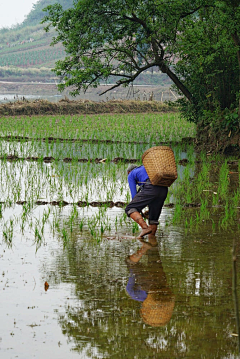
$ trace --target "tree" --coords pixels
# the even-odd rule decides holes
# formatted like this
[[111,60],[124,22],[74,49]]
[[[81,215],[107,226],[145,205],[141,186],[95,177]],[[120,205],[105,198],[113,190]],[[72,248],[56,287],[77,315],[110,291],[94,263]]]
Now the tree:
[[239,79],[239,94],[238,92],[239,99],[238,116],[240,120],[240,1],[238,0],[223,0],[221,1],[216,1],[216,6],[220,13],[221,14],[220,19],[222,26],[227,30],[229,35],[233,41],[235,46],[235,49],[238,61],[239,71],[238,77]]
[[183,20],[180,26],[177,40],[175,46],[175,51],[178,56],[178,60],[174,67],[175,72],[191,93],[195,100],[194,107],[184,100],[182,102],[185,107],[185,115],[196,122],[208,111],[213,112],[217,109],[222,110],[237,106],[237,96],[239,89],[239,67],[236,54],[237,49],[233,42],[228,28],[225,24],[226,19],[222,17],[221,11],[215,6],[209,6],[199,10],[197,18],[191,17]]
[[[56,29],[57,35],[53,40],[53,44],[62,42],[68,56],[63,60],[57,62],[54,71],[63,80],[59,86],[60,91],[71,85],[73,95],[78,94],[81,90],[85,91],[90,87],[97,87],[100,82],[114,79],[115,83],[108,91],[118,86],[131,84],[142,72],[153,67],[158,67],[160,71],[167,74],[177,89],[185,97],[181,101],[183,113],[187,118],[205,127],[204,118],[210,124],[209,131],[214,131],[216,135],[212,142],[218,143],[217,136],[223,135],[222,128],[232,135],[239,132],[240,103],[239,99],[240,81],[240,9],[239,0],[174,0],[170,1],[162,0],[80,0],[75,2],[73,8],[64,11],[59,4],[46,7],[47,14],[42,22],[47,22],[46,31],[52,26]],[[239,135],[237,141],[240,147]]]
[[194,103],[181,99],[182,111],[185,117],[197,123],[198,127],[198,131],[197,136],[200,143],[207,144],[212,148],[225,152],[235,150],[239,151],[240,145],[240,39],[240,6],[235,1],[208,1],[208,3],[198,11],[197,16],[188,17],[181,22],[175,45],[175,52],[178,56],[178,60],[174,67],[174,71],[191,93],[194,99]]
[[171,65],[174,60],[172,46],[175,42],[179,24],[183,19],[197,12],[202,6],[201,0],[185,1],[175,0],[171,2],[167,1],[151,0],[82,0],[74,3],[74,7],[65,11],[57,4],[46,7],[47,14],[42,22],[51,22],[46,27],[47,32],[52,25],[57,31],[57,35],[53,40],[53,44],[62,42],[68,55],[64,60],[56,62],[55,73],[64,80],[59,86],[61,90],[69,86],[75,87],[71,94],[78,94],[80,90],[85,90],[90,86],[97,87],[101,81],[111,78],[115,78],[116,83],[112,88],[122,85],[127,85],[132,82],[144,71],[155,66],[168,75],[177,87],[189,101],[193,101],[192,95],[183,83],[172,70]]

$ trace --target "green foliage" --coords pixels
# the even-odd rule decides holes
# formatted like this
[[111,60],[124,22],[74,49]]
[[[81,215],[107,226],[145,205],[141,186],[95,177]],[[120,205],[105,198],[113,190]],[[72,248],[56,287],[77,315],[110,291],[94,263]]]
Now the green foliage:
[[38,24],[39,25],[31,26],[26,26],[23,28],[18,27],[14,27],[9,29],[1,29],[0,32],[0,44],[2,45],[7,43],[12,43],[14,42],[26,40],[26,38],[33,37],[37,40],[41,35],[42,38],[42,25]]
[[179,93],[185,96],[180,102],[183,115],[190,121],[199,122],[207,111],[211,112],[238,107],[240,55],[240,7],[237,2],[225,1],[183,1],[175,0],[170,3],[166,1],[137,1],[129,0],[124,2],[117,0],[94,1],[90,0],[83,0],[74,2],[73,7],[65,11],[59,3],[45,9],[47,14],[43,20],[47,25],[45,29],[49,31],[51,26],[56,30],[57,36],[53,38],[53,45],[61,41],[66,49],[67,57],[63,60],[56,62],[55,73],[63,80],[58,89],[63,90],[69,86],[73,86],[72,94],[76,96],[81,90],[85,91],[90,87],[97,87],[101,81],[109,81],[115,78],[115,84],[112,88],[122,85],[126,86],[140,76],[145,71],[156,66],[171,79]]
[[[179,60],[174,67],[176,72],[186,86],[193,95],[194,101],[190,103],[184,99],[180,100],[181,107],[184,115],[190,120],[197,122],[206,116],[206,111],[210,113],[238,106],[239,78],[239,66],[237,54],[237,48],[234,44],[232,37],[233,32],[239,31],[239,25],[236,23],[224,13],[220,3],[216,2],[213,7],[204,8],[199,11],[197,18],[192,18],[184,19],[181,24],[181,28],[176,45],[176,50],[179,56]],[[239,9],[234,16],[240,18]]]
[[231,111],[227,109],[225,109],[224,114],[224,119],[222,122],[222,128],[226,128],[231,131],[234,131],[239,130],[240,125],[240,121],[239,116],[236,110]]
[[190,100],[191,95],[171,70],[172,52],[170,45],[175,42],[178,23],[182,17],[188,16],[190,12],[195,12],[198,7],[197,1],[191,2],[174,0],[170,5],[168,1],[159,2],[155,1],[129,1],[109,0],[101,1],[86,0],[74,2],[74,8],[64,11],[60,3],[45,8],[47,15],[42,22],[47,22],[46,31],[52,26],[57,32],[57,36],[53,38],[53,44],[62,42],[68,56],[63,60],[58,61],[55,68],[56,74],[64,80],[59,87],[60,91],[69,86],[74,86],[72,94],[77,95],[81,90],[85,91],[89,87],[97,87],[101,81],[107,81],[110,77],[115,78],[116,83],[114,87],[122,85],[126,86],[133,81],[146,70],[157,67],[171,78]]

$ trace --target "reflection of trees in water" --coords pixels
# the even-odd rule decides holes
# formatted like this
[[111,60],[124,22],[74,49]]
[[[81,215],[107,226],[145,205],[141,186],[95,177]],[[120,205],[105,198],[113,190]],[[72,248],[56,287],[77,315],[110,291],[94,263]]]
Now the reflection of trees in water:
[[[174,276],[168,277],[172,284],[168,287],[165,275],[158,252],[148,252],[142,262],[128,268],[122,261],[129,252],[129,246],[127,242],[123,244],[114,242],[96,245],[86,239],[85,243],[71,242],[56,258],[54,265],[54,272],[57,283],[74,283],[74,294],[78,301],[72,304],[70,300],[65,309],[64,315],[60,314],[58,320],[64,334],[77,352],[81,353],[85,351],[89,357],[94,358],[134,358],[137,354],[137,358],[175,357],[180,358],[190,357],[199,358],[207,358],[211,352],[211,358],[222,358],[236,352],[235,341],[228,335],[234,330],[234,320],[231,305],[231,289],[226,281],[226,277],[222,278],[220,264],[217,260],[213,269],[213,262],[207,264],[206,257],[209,247],[195,247],[195,254],[189,246],[183,246],[182,257],[173,258],[174,266]],[[156,297],[164,297],[170,302],[169,309],[170,317],[172,313],[173,295],[169,288],[174,287],[174,293],[178,292],[173,315],[169,322],[166,313],[164,326],[156,327],[153,322],[145,320],[144,315],[141,316],[144,305],[128,296],[125,289],[130,275],[129,270],[137,277],[137,283],[142,289]],[[191,279],[197,269],[193,264],[193,257],[202,259],[202,272],[200,276],[204,288],[200,288],[200,295],[195,294],[195,288],[191,286]],[[166,262],[164,266],[168,269],[173,264]],[[218,260],[226,258],[225,254],[220,254]],[[214,295],[210,293],[210,288],[214,289]]]

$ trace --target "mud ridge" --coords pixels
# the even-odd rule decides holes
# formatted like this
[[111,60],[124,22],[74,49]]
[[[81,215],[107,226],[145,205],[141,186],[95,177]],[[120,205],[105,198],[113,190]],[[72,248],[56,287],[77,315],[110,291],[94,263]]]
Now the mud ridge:
[[[53,142],[68,143],[73,143],[78,142],[96,144],[100,143],[113,144],[118,144],[122,143],[129,144],[147,144],[150,142],[140,141],[124,141],[104,139],[93,139],[69,138],[47,137],[37,137],[17,136],[7,135],[9,136],[0,136],[0,140],[11,141],[23,142],[34,141],[39,141],[51,143]],[[187,144],[194,143],[195,138],[191,138],[187,137],[186,138],[182,138],[182,140],[180,141],[173,141],[159,142],[155,145],[168,145]]]
[[[120,157],[115,157],[115,158],[111,160],[106,158],[97,158],[93,159],[81,158],[71,158],[67,157],[62,159],[56,159],[52,156],[48,157],[18,157],[18,155],[14,154],[10,154],[8,155],[2,156],[1,155],[0,160],[15,161],[25,161],[23,160],[30,161],[42,161],[46,163],[50,163],[56,161],[62,161],[66,163],[76,162],[83,163],[98,163],[96,164],[102,163],[106,163],[111,162],[116,164],[121,163],[134,163],[141,162],[141,160],[139,159],[131,159]],[[182,159],[178,161],[179,166],[180,165],[186,166],[189,162],[187,159]]]
[[[127,203],[119,201],[115,202],[111,201],[95,201],[91,202],[83,201],[79,201],[75,203],[71,203],[66,201],[49,201],[51,202],[45,201],[41,201],[39,200],[33,203],[36,205],[49,205],[64,207],[62,206],[72,205],[76,205],[80,207],[85,207],[89,206],[96,207],[103,207],[103,206],[112,208],[113,207],[124,207],[128,204]],[[17,201],[16,204],[21,205],[27,204],[29,202],[25,201]],[[4,204],[6,202],[0,202],[0,204]]]
[[[35,205],[47,205],[58,206],[63,207],[69,205],[76,205],[80,207],[89,207],[87,206],[96,207],[106,207],[110,208],[115,207],[123,208],[129,203],[120,201],[115,202],[111,201],[94,201],[90,202],[84,201],[73,202],[61,201],[43,201],[39,200],[34,202]],[[186,209],[191,208],[197,208],[201,207],[201,203],[184,203],[183,205],[182,203],[182,208]],[[174,208],[176,204],[172,203],[164,204],[165,209],[166,208]],[[23,205],[24,205],[30,202],[24,201],[18,201],[14,204]],[[224,208],[224,206],[222,205],[217,205],[213,206],[209,206],[208,208]],[[141,214],[146,218],[148,217],[148,211],[146,211]],[[0,202],[0,204],[6,204],[6,202]]]

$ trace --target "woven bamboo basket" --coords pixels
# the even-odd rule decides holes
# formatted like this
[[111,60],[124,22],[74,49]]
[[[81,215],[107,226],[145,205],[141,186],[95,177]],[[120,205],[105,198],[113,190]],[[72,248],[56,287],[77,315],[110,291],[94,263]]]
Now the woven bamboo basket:
[[150,180],[153,185],[165,186],[170,187],[173,182],[177,179],[177,169],[173,151],[170,147],[166,146],[157,146],[149,149],[143,153],[142,157],[142,161]]
[[160,292],[158,296],[157,293],[150,294],[150,292],[142,305],[140,312],[142,318],[145,323],[155,327],[159,326],[163,326],[167,324],[170,320],[172,316],[175,304],[175,300],[174,296],[167,296],[167,298],[163,297]]

